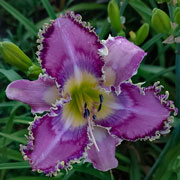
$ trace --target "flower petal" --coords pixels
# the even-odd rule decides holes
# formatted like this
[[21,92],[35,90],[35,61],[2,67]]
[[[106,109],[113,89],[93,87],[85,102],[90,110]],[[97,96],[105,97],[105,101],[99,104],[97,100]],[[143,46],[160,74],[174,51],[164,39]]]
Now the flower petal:
[[38,80],[33,81],[25,80],[17,80],[8,85],[7,89],[6,90],[6,94],[9,99],[16,100],[20,101],[31,106],[32,110],[32,113],[40,113],[50,109],[50,108],[54,102],[55,103],[57,99],[59,99],[60,96],[54,80],[53,79],[48,77],[49,76],[40,76]]
[[40,52],[38,52],[39,57],[42,62],[41,63],[42,66],[46,71],[51,76],[56,78],[59,84],[63,86],[65,82],[69,77],[73,75],[78,76],[79,69],[83,71],[86,71],[94,75],[98,78],[102,76],[102,67],[104,63],[101,59],[100,55],[98,53],[98,49],[102,48],[103,46],[99,41],[91,26],[85,26],[86,23],[81,21],[81,15],[76,15],[72,12],[70,12],[58,18],[48,27],[45,26],[43,31],[40,31],[39,35],[40,37],[39,41],[41,44],[39,47]]
[[87,157],[86,161],[89,162],[93,163],[94,168],[95,168],[101,171],[107,171],[111,169],[115,168],[118,166],[118,162],[116,158],[115,157],[115,153],[116,145],[117,145],[119,141],[118,142],[117,138],[113,137],[109,134],[107,130],[101,127],[95,127],[93,131],[94,136],[96,140],[98,147],[100,151],[98,152],[94,145],[94,144],[89,147],[91,148],[87,150],[88,157]]
[[168,100],[168,92],[164,95],[158,95],[161,90],[161,86],[158,86],[158,83],[155,83],[154,86],[147,88],[141,88],[136,85],[129,83],[122,83],[121,86],[121,93],[117,98],[116,102],[109,103],[109,107],[114,111],[111,115],[101,120],[95,122],[102,126],[111,127],[110,132],[115,135],[122,139],[133,140],[142,139],[150,139],[152,140],[158,138],[160,134],[168,133],[171,126],[170,125],[174,119],[170,116],[170,112],[174,111],[174,115],[177,115],[177,110],[174,106],[173,102]]
[[49,115],[47,114],[41,118],[36,119],[30,127],[30,135],[28,138],[29,142],[28,142],[27,146],[21,146],[21,150],[24,155],[24,158],[29,160],[31,166],[33,170],[38,170],[42,171],[46,174],[52,175],[52,174],[56,173],[59,169],[66,168],[70,165],[70,161],[75,161],[82,157],[86,147],[89,142],[87,132],[87,125],[75,127],[72,126],[72,119],[62,119],[62,110],[60,106],[56,112],[52,111]]
[[108,55],[103,57],[105,61],[105,69],[104,67],[106,79],[106,84],[104,85],[110,86],[114,85],[115,87],[119,86],[119,84],[128,79],[135,74],[139,66],[139,65],[143,58],[146,54],[142,49],[130,42],[126,39],[123,37],[115,37],[115,38],[110,36],[104,43],[108,50]]

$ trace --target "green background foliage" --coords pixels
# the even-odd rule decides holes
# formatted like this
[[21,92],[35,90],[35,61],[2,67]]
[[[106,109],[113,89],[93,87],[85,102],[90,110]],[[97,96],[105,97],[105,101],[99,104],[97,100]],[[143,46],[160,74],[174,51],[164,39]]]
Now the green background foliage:
[[[26,55],[38,66],[35,53],[37,51],[36,42],[38,30],[43,24],[51,19],[54,19],[67,10],[72,10],[82,15],[84,21],[88,21],[96,28],[96,32],[101,39],[106,39],[110,33],[114,36],[120,34],[125,36],[129,39],[137,38],[134,42],[139,44],[148,54],[144,59],[139,68],[137,75],[133,77],[133,82],[145,82],[145,86],[152,85],[154,81],[159,80],[170,93],[170,98],[178,104],[180,103],[178,93],[180,89],[180,82],[176,79],[180,79],[180,67],[178,67],[180,61],[180,57],[175,53],[180,50],[179,44],[176,49],[176,43],[168,44],[161,43],[171,34],[165,34],[157,33],[155,28],[153,28],[151,23],[152,11],[155,8],[159,8],[164,11],[169,15],[172,22],[174,22],[173,12],[175,8],[172,2],[159,4],[154,0],[114,0],[120,11],[120,26],[114,28],[111,24],[108,17],[108,0],[86,0],[82,1],[78,0],[8,0],[0,0],[0,41],[11,41],[21,48]],[[124,141],[121,145],[117,147],[116,154],[119,164],[117,168],[107,172],[101,172],[93,168],[91,164],[75,164],[69,172],[62,170],[57,177],[50,178],[36,172],[32,172],[27,162],[23,161],[22,156],[19,150],[19,144],[26,144],[26,139],[24,135],[28,133],[27,130],[29,123],[33,121],[33,117],[28,106],[22,103],[8,100],[5,94],[5,90],[8,84],[13,81],[19,79],[29,79],[26,73],[21,72],[17,67],[14,67],[6,63],[0,55],[0,180],[46,180],[50,179],[59,180],[72,180],[76,179],[81,180],[117,180],[123,180],[127,179],[134,180],[148,179],[159,180],[180,180],[180,126],[179,119],[175,117],[175,121],[171,133],[153,142],[130,142]],[[142,34],[143,40],[139,39],[143,30],[137,31],[145,22],[149,32]],[[178,26],[173,33],[178,36],[179,31]],[[179,88],[178,92],[175,91],[175,84],[177,89]],[[131,31],[134,36],[128,35]],[[175,64],[175,56],[178,63]],[[175,67],[177,72],[175,75]],[[29,78],[34,79],[34,77]]]

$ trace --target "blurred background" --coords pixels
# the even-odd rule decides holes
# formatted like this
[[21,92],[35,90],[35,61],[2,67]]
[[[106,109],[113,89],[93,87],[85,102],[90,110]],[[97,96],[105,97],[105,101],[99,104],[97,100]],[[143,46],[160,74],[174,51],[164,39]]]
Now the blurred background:
[[[132,79],[133,83],[141,82],[145,82],[144,86],[154,85],[152,83],[159,80],[170,93],[170,99],[176,102],[179,107],[180,99],[179,92],[180,94],[180,37],[180,2],[176,0],[110,0],[112,1],[104,0],[41,0],[0,0],[0,42],[8,41],[17,45],[32,61],[38,68],[39,66],[35,54],[37,50],[37,33],[44,23],[57,17],[68,10],[71,10],[82,15],[83,20],[91,23],[100,39],[106,39],[110,33],[113,36],[121,35],[138,45],[148,53],[141,64],[137,74]],[[26,72],[22,70],[10,62],[6,56],[2,53],[4,50],[2,45],[0,45],[0,141],[0,180],[44,180],[48,179],[67,180],[99,180],[139,180],[143,179],[147,180],[151,179],[156,180],[180,180],[180,128],[178,116],[176,118],[171,133],[153,142],[147,141],[130,142],[124,141],[116,150],[116,154],[119,164],[117,168],[107,172],[101,172],[93,168],[89,163],[73,165],[73,168],[67,173],[63,170],[59,173],[57,177],[50,178],[38,173],[31,171],[27,162],[23,161],[22,156],[19,150],[19,144],[26,144],[26,139],[24,134],[28,134],[27,128],[33,119],[29,106],[19,102],[8,100],[5,94],[5,90],[8,84],[13,81],[19,79],[36,79],[39,72],[34,74],[30,71]],[[155,15],[155,10],[159,10]],[[162,21],[157,21],[159,17]]]

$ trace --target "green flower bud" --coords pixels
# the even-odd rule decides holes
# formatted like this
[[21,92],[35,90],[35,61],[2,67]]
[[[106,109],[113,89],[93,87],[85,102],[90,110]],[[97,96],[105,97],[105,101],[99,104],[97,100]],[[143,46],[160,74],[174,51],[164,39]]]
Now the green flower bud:
[[130,31],[129,33],[130,37],[130,40],[134,42],[135,42],[136,38],[136,33],[134,31]]
[[116,0],[111,0],[108,5],[108,15],[110,19],[112,27],[117,31],[115,32],[119,32],[122,31],[122,26],[120,18],[120,13],[119,8],[116,2],[114,1]]
[[135,43],[137,45],[139,45],[143,43],[147,37],[149,33],[149,24],[145,23],[144,23],[138,30],[136,34],[136,38]]
[[38,66],[34,64],[31,66],[30,66],[27,72],[27,76],[30,78],[37,78],[38,77],[41,72],[42,74],[42,69]]
[[170,19],[168,15],[163,11],[160,9],[154,8],[152,12],[152,17],[151,22],[153,27],[157,32],[162,33],[170,33],[171,29]]
[[176,7],[175,11],[174,12],[174,19],[177,24],[180,25],[180,7]]
[[16,67],[23,71],[27,71],[32,64],[32,62],[26,54],[24,54],[24,53],[19,47],[14,44],[10,42],[0,42],[0,52],[4,60],[11,65]]

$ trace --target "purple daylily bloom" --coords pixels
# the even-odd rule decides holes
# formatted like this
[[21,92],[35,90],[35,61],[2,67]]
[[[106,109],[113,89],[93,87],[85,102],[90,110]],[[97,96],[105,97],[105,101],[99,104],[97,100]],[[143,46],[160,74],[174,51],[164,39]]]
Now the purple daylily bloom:
[[106,171],[113,168],[117,167],[118,163],[115,157],[115,147],[120,144],[122,140],[127,140],[131,141],[148,139],[152,140],[158,138],[160,134],[168,133],[173,119],[171,112],[177,115],[177,110],[174,106],[173,102],[168,100],[168,93],[160,96],[161,86],[156,83],[152,86],[144,89],[140,84],[134,84],[128,79],[135,74],[141,61],[146,54],[142,49],[122,37],[110,37],[105,41],[100,41],[94,32],[92,27],[81,21],[81,16],[70,12],[58,18],[49,25],[45,25],[43,30],[39,32],[39,50],[38,54],[41,65],[44,71],[44,75],[40,75],[38,80],[33,81],[23,80],[18,80],[10,84],[7,88],[6,93],[9,99],[18,100],[30,105],[33,113],[39,113],[48,111],[44,116],[35,118],[34,122],[29,126],[28,146],[21,146],[21,150],[24,156],[24,159],[28,159],[33,170],[38,170],[50,175],[55,173],[60,169],[69,167],[71,163],[77,162],[81,159],[87,162],[92,162],[94,167],[102,171]]

